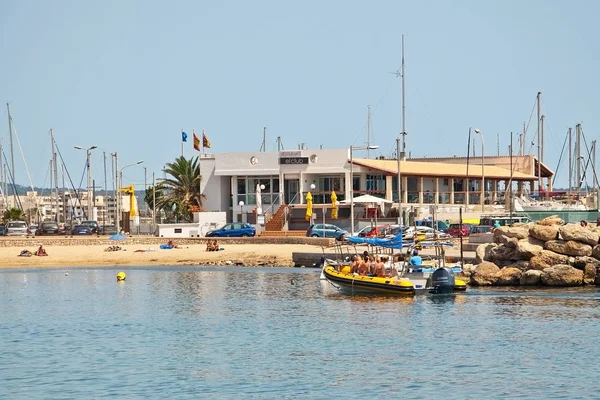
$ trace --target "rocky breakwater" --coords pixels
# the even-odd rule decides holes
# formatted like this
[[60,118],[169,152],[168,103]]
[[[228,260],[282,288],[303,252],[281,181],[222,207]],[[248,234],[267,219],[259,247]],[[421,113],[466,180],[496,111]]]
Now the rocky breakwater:
[[583,227],[578,224],[566,224],[557,216],[551,216],[535,223],[525,224],[516,224],[510,227],[499,227],[494,232],[494,242],[480,245],[476,251],[477,265],[470,269],[464,269],[464,275],[472,285],[485,286],[493,285],[564,286],[600,285],[600,228]]

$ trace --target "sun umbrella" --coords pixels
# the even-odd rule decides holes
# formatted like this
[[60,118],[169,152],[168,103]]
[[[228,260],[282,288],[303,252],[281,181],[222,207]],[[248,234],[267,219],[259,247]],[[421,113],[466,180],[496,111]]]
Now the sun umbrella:
[[256,186],[256,214],[258,215],[262,214],[262,197],[261,186],[262,185],[258,184]]
[[337,195],[332,190],[331,197],[332,205],[331,218],[333,219],[337,219],[338,217],[338,210]]
[[313,212],[312,213],[313,201],[312,195],[309,191],[306,196],[306,202],[307,206],[306,211],[306,215],[305,217],[306,221],[311,221]]

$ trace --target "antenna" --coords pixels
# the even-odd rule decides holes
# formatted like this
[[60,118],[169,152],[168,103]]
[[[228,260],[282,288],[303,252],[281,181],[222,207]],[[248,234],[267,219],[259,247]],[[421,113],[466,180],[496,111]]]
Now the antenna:
[[396,76],[401,78],[401,84],[402,118],[402,130],[400,133],[402,136],[402,146],[401,157],[405,159],[406,157],[406,134],[407,136],[405,121],[406,123],[405,112],[405,56],[404,39],[404,35],[402,35],[402,54],[401,69],[394,72],[389,72]]

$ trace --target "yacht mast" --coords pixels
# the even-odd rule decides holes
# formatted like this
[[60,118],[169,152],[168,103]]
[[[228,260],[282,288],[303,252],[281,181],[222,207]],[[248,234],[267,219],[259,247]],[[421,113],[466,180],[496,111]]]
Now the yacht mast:
[[10,149],[11,157],[11,171],[13,186],[12,184],[14,199],[14,207],[17,207],[17,196],[15,184],[16,184],[16,174],[14,160],[13,132],[12,123],[12,119],[10,111],[10,105],[11,104],[7,103],[9,130]]
[[578,195],[581,187],[581,178],[582,180],[581,173],[581,124],[576,124],[576,140],[575,145],[576,169],[576,173],[577,193]]
[[369,105],[367,105],[368,114],[367,117],[367,141],[366,145],[367,151],[367,158],[370,158],[370,152],[369,148],[371,144],[370,139],[371,131],[370,133],[371,123],[371,106]]
[[60,222],[59,213],[59,181],[57,163],[57,154],[55,146],[55,142],[53,134],[53,128],[50,131],[51,136],[52,162],[53,167],[54,185],[54,193],[55,191],[54,197],[56,201],[56,222]]
[[402,158],[405,159],[406,157],[406,134],[407,136],[405,121],[406,123],[405,110],[405,52],[404,39],[404,35],[402,35],[402,50],[401,73],[402,98],[402,133],[401,131],[402,137]]
[[537,97],[537,133],[538,155],[538,195],[542,187],[541,169],[542,157],[542,144],[543,146],[541,135],[541,92],[538,92]]
[[571,191],[573,186],[572,181],[573,164],[572,159],[572,130],[570,127],[568,131],[569,153],[568,154],[569,159],[568,163],[569,175],[569,179],[568,192],[570,198]]

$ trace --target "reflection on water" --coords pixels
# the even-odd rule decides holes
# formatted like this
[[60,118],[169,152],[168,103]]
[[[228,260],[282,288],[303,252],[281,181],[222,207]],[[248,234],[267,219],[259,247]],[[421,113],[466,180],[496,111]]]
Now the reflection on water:
[[127,282],[115,282],[116,270],[73,270],[65,277],[64,270],[6,271],[0,274],[0,398],[172,398],[229,397],[287,398],[306,397],[329,398],[439,398],[441,393],[450,398],[545,397],[594,397],[600,388],[593,368],[600,353],[596,342],[600,295],[595,288],[546,290],[500,288],[471,290],[455,296],[417,296],[345,295],[319,277],[318,270],[274,268],[155,268],[126,270]]

